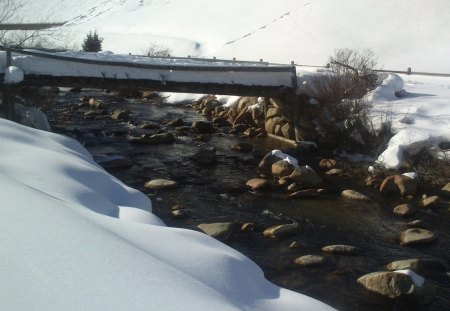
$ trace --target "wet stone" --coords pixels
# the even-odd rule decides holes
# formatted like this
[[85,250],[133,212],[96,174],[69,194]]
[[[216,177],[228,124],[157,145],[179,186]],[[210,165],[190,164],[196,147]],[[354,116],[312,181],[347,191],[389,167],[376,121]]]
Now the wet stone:
[[259,178],[255,178],[250,180],[245,184],[253,190],[262,190],[267,189],[271,187],[272,183],[270,180]]
[[234,229],[234,224],[229,222],[224,222],[226,223],[203,223],[198,225],[197,227],[203,231],[205,233],[210,236],[223,241],[229,238],[229,237],[232,233]]
[[151,180],[145,183],[145,187],[151,189],[157,190],[162,189],[172,189],[178,187],[178,183],[175,181],[163,179],[153,179],[155,180]]
[[447,198],[450,199],[450,182],[446,184],[441,190],[442,195]]
[[301,242],[297,241],[295,241],[293,242],[289,245],[290,250],[291,249],[298,249],[304,247],[304,246]]
[[276,239],[278,238],[282,238],[294,235],[298,233],[299,231],[299,226],[296,224],[283,224],[285,225],[280,225],[271,227],[264,230],[263,234],[264,236]]
[[129,118],[131,111],[127,110],[116,110],[112,113],[111,117],[112,119],[119,120],[125,120],[129,119]]
[[404,260],[393,261],[386,266],[388,270],[402,270],[409,269],[418,272],[425,272],[429,271],[446,272],[446,266],[440,261],[436,259],[408,259]]
[[438,196],[433,196],[425,198],[421,201],[422,207],[429,208],[438,206],[440,202],[440,200]]
[[418,206],[412,203],[405,203],[407,204],[402,204],[395,207],[393,211],[394,214],[400,216],[409,216],[414,214],[419,211],[419,210]]
[[424,221],[422,220],[415,220],[411,221],[405,224],[409,227],[416,228],[422,228],[424,224]]
[[353,246],[341,244],[342,245],[329,245],[322,248],[323,251],[329,253],[333,254],[346,255],[355,255],[357,252],[357,248]]
[[172,218],[177,219],[184,219],[189,217],[190,215],[190,213],[185,209],[179,209],[171,211]]
[[318,255],[305,255],[295,259],[295,263],[302,266],[317,266],[323,264],[325,260],[325,257]]
[[380,192],[387,194],[400,194],[401,196],[414,195],[417,190],[417,180],[404,175],[394,175],[385,178],[382,183],[380,187]]
[[347,199],[365,201],[370,201],[370,198],[367,196],[357,191],[349,189],[342,191],[341,196]]
[[341,169],[337,168],[333,168],[329,170],[325,173],[326,175],[335,176],[343,174],[344,171]]
[[238,143],[231,146],[231,150],[238,151],[245,153],[251,152],[253,149],[253,145],[249,143],[241,142]]
[[433,241],[437,238],[437,234],[428,230],[424,229],[416,228],[412,228],[414,229],[408,229],[402,232],[400,238],[400,244],[403,245],[407,245],[424,244],[429,243]]
[[337,161],[333,159],[321,159],[319,163],[319,167],[323,169],[331,169],[336,167],[337,163]]
[[[413,303],[418,302],[421,304],[425,304],[433,298],[432,292],[431,294],[429,287],[424,284],[423,288],[416,285],[413,280],[412,277],[406,274],[393,272],[382,272],[375,272],[364,275],[357,280],[358,284],[370,291],[385,297],[398,300],[399,299],[406,299]],[[412,275],[414,272],[410,272]]]
[[288,196],[291,198],[299,199],[302,198],[312,198],[320,196],[317,190],[318,189],[307,189],[305,190],[301,190],[293,193]]
[[279,177],[284,177],[290,175],[294,170],[294,166],[288,162],[283,160],[280,160],[271,165],[271,169],[272,175]]

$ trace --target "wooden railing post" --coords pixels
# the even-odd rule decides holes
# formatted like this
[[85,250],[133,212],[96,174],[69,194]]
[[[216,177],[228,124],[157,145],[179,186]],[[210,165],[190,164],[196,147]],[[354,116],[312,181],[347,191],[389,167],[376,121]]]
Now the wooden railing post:
[[7,67],[12,66],[12,54],[10,49],[8,48],[6,48],[6,65]]
[[[14,121],[15,117],[14,104],[11,99],[11,88],[9,84],[3,83],[2,88],[1,86],[2,92],[2,101],[4,113],[5,118],[9,120]],[[6,50],[6,63],[7,67],[12,66],[12,56],[11,51],[8,47]]]

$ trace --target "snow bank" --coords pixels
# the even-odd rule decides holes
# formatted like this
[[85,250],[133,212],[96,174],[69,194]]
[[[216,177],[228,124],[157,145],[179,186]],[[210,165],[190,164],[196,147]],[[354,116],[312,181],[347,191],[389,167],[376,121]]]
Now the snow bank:
[[4,83],[7,84],[16,84],[24,80],[24,72],[19,68],[15,66],[9,66],[5,71]]
[[34,107],[27,107],[19,103],[15,103],[15,111],[18,118],[18,122],[23,125],[27,126],[41,130],[48,131],[52,131],[46,115]]
[[[439,148],[440,143],[450,141],[450,107],[448,103],[450,99],[450,78],[446,77],[411,76],[403,75],[389,74],[382,84],[366,96],[371,108],[371,116],[374,124],[380,126],[382,122],[389,122],[395,135],[390,139],[387,149],[378,156],[377,162],[386,168],[397,169],[403,164],[405,152],[413,155],[426,148],[438,158],[444,158],[449,152]],[[400,98],[396,94],[404,89]]]
[[326,305],[308,297],[278,287],[266,281],[259,267],[243,255],[221,243],[199,232],[165,227],[159,219],[151,213],[151,202],[144,194],[128,187],[99,167],[88,153],[78,142],[66,137],[29,128],[0,119],[0,185],[2,201],[0,209],[0,255],[2,259],[0,266],[0,277],[3,286],[0,292],[0,309],[7,310],[214,310],[333,310]]

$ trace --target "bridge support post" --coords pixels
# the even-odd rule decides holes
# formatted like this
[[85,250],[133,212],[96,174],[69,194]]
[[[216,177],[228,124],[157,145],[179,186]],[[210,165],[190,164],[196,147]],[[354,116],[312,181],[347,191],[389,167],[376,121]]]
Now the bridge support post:
[[[15,113],[14,104],[12,100],[11,99],[11,86],[7,84],[1,84],[2,101],[4,113],[4,117],[9,120],[14,121],[15,117]],[[6,50],[6,65],[7,67],[12,66],[12,55],[11,51],[8,47]]]
[[9,120],[14,121],[15,117],[14,104],[11,100],[11,90],[10,86],[3,84],[1,88],[2,96],[2,100],[4,115],[5,118]]

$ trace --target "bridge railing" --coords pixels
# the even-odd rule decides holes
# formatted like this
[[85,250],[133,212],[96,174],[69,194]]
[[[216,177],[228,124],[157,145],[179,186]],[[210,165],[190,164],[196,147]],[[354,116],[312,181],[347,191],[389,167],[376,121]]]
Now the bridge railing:
[[78,87],[147,90],[163,92],[173,92],[251,96],[269,96],[274,97],[295,94],[297,86],[296,66],[284,65],[274,65],[262,62],[252,62],[211,59],[195,59],[178,57],[160,58],[151,58],[138,56],[80,52],[74,52],[52,53],[40,51],[11,48],[0,48],[7,51],[6,57],[0,57],[0,82],[3,86],[4,70],[11,65],[19,67],[24,73],[24,79],[20,85],[45,86]]

